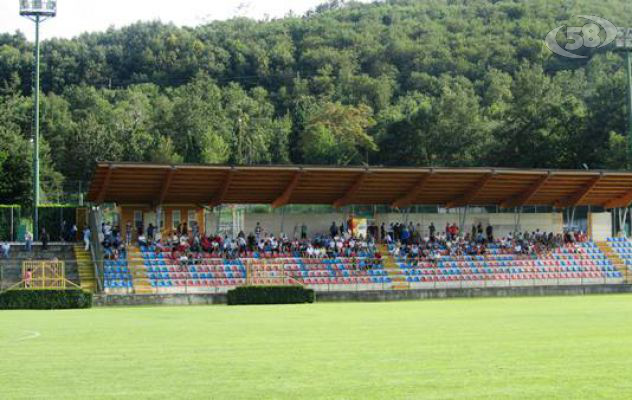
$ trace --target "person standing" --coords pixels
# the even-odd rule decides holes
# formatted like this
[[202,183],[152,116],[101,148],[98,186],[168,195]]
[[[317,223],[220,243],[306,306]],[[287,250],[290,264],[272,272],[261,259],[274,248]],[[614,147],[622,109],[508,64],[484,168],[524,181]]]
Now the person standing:
[[49,239],[48,233],[47,233],[45,228],[43,228],[41,232],[40,239],[42,242],[42,249],[47,251]]
[[261,239],[263,230],[261,226],[260,222],[257,222],[254,230],[257,241]]
[[4,258],[9,258],[10,246],[9,242],[4,242],[1,247],[2,249],[2,253]]
[[128,221],[126,225],[126,237],[125,242],[126,240],[126,246],[130,246],[131,245],[132,233],[132,226],[131,222]]
[[63,220],[60,227],[59,238],[59,240],[63,242],[67,241],[68,235],[67,228],[67,224],[65,220]]
[[90,246],[90,242],[91,232],[89,228],[90,227],[85,227],[83,234],[84,250],[87,251],[89,250]]
[[305,223],[303,223],[301,227],[301,239],[306,239],[307,237],[307,227]]
[[77,240],[77,237],[78,229],[76,224],[73,224],[70,230],[69,241],[74,242],[78,241]]
[[330,235],[332,238],[338,235],[338,227],[335,222],[332,222],[332,224],[330,227]]
[[152,242],[154,239],[154,231],[155,229],[152,223],[150,223],[147,229],[147,235],[150,242]]
[[494,238],[493,237],[493,227],[490,225],[492,224],[488,224],[486,228],[486,234],[488,243],[489,242],[493,242]]
[[31,287],[32,279],[32,271],[29,267],[25,273],[25,277],[24,278],[25,282],[25,286],[26,288],[30,288]]
[[33,235],[27,230],[25,234],[25,251],[30,252],[32,251],[33,237]]

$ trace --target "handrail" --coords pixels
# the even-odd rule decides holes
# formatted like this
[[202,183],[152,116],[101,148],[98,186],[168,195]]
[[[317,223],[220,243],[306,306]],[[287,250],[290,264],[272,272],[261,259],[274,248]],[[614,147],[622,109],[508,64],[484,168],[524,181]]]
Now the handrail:
[[99,230],[98,211],[91,209],[89,215],[89,224],[91,232],[90,250],[95,270],[95,276],[97,283],[98,291],[101,292],[104,290],[104,254],[99,237]]

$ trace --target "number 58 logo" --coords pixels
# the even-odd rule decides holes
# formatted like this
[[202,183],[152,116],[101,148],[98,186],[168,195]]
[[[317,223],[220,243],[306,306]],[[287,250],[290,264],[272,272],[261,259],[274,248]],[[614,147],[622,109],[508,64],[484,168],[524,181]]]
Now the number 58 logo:
[[[581,26],[567,26],[564,25],[557,27],[548,33],[545,39],[545,44],[552,52],[564,57],[573,58],[586,58],[588,57],[573,52],[583,47],[590,48],[600,48],[606,46],[614,41],[617,37],[618,29],[614,24],[607,20],[596,16],[586,15],[577,15],[577,17],[591,21]],[[566,27],[566,41],[563,48],[557,40],[558,33]]]

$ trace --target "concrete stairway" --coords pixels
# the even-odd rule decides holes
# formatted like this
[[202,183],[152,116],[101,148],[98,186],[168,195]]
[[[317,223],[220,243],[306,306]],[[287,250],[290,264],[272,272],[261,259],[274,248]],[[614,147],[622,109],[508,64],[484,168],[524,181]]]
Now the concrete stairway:
[[391,287],[394,290],[410,290],[410,284],[406,281],[406,277],[402,273],[393,256],[389,253],[386,245],[382,244],[377,246],[382,258],[384,268],[392,282]]
[[80,245],[75,245],[73,249],[77,263],[77,267],[79,278],[80,286],[83,290],[91,292],[96,292],[97,287],[92,257],[90,251],[85,251],[84,247]]
[[605,241],[600,242],[596,242],[597,247],[604,253],[622,275],[625,283],[632,283],[632,275],[625,262],[612,247],[609,242]]
[[153,294],[154,290],[151,285],[143,260],[141,250],[136,246],[129,246],[127,256],[128,260],[128,264],[133,281],[134,291],[137,294]]

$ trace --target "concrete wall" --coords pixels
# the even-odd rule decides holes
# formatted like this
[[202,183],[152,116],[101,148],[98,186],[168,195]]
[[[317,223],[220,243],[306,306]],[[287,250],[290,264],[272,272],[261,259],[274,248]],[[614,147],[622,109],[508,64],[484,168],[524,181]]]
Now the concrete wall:
[[505,288],[482,288],[442,289],[395,291],[335,292],[318,292],[316,298],[317,302],[355,301],[364,302],[393,301],[447,298],[501,297],[549,296],[605,294],[632,293],[632,285],[618,284],[616,285],[584,285],[562,286],[540,286]]
[[226,294],[169,294],[167,295],[94,295],[93,302],[94,306],[136,306],[151,305],[200,305],[227,304]]
[[[586,295],[632,293],[632,285],[619,284],[613,285],[542,286],[509,288],[458,288],[398,291],[388,291],[316,292],[316,302],[347,302],[351,301],[364,302],[398,301],[449,298],[502,297],[537,296]],[[172,294],[168,295],[100,295],[94,297],[93,306],[129,306],[152,305],[201,305],[226,304],[227,299],[225,294]]]

